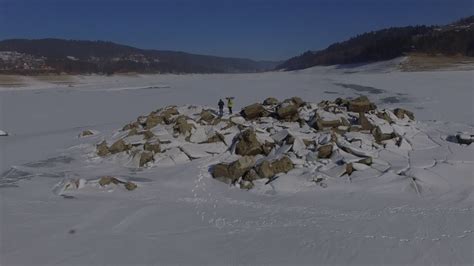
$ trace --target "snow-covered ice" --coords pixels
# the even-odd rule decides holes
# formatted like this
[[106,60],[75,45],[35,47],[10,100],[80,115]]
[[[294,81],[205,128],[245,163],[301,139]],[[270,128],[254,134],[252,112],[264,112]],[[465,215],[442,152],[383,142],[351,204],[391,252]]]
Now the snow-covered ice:
[[[474,132],[472,71],[414,72],[406,73],[389,70],[380,71],[380,64],[362,69],[349,69],[315,68],[296,72],[224,75],[146,75],[135,77],[77,77],[81,82],[71,88],[38,84],[18,90],[6,89],[0,92],[0,127],[12,134],[0,139],[0,260],[0,265],[183,264],[465,264],[473,265],[474,146],[457,143],[455,135],[461,132]],[[354,84],[381,89],[383,93],[367,95],[382,109],[405,108],[416,113],[415,132],[405,126],[391,127],[397,134],[405,136],[408,141],[397,148],[388,144],[382,152],[374,150],[367,154],[369,139],[354,132],[339,140],[338,145],[374,157],[371,167],[358,163],[354,156],[339,149],[335,155],[353,162],[356,171],[348,178],[325,178],[321,175],[335,176],[346,170],[330,161],[313,161],[308,165],[296,168],[267,185],[260,183],[248,191],[213,180],[208,169],[222,160],[232,161],[236,159],[226,148],[233,142],[231,136],[224,135],[226,144],[199,144],[209,132],[195,131],[190,142],[183,146],[163,128],[153,128],[168,150],[157,158],[153,167],[135,168],[129,157],[99,158],[95,153],[95,144],[105,139],[125,137],[114,132],[139,116],[170,104],[215,106],[219,98],[235,96],[236,109],[272,96],[281,100],[295,95],[311,102],[357,96],[361,92],[336,84]],[[310,132],[295,131],[291,122],[268,136],[261,131],[259,138],[278,142],[290,134],[297,135],[293,144],[281,146],[274,155],[288,152],[303,153],[304,140]],[[119,185],[99,186],[96,181],[102,176],[112,176],[135,183],[139,186],[131,192]],[[396,104],[383,102],[385,97],[402,96],[406,100]],[[321,145],[330,142],[331,135],[321,135],[315,140]],[[76,137],[85,130],[93,130],[94,134],[83,138]],[[136,144],[143,140],[133,135],[127,141]],[[247,125],[248,121],[236,119],[235,123]],[[306,154],[304,159],[316,155]]]

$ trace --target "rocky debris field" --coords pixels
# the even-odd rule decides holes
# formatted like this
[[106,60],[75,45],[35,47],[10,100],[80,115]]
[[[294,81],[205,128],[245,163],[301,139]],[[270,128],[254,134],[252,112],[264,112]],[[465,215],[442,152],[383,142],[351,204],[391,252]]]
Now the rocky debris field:
[[[261,103],[252,104],[243,108],[239,114],[220,117],[215,109],[202,106],[169,106],[156,110],[145,116],[141,116],[98,144],[96,148],[97,155],[106,159],[114,160],[127,167],[159,167],[174,166],[205,157],[213,157],[217,161],[207,169],[214,179],[245,189],[253,189],[256,184],[267,185],[284,175],[305,176],[307,181],[327,187],[326,180],[336,178],[343,178],[349,182],[354,178],[378,177],[387,173],[412,178],[414,189],[419,193],[416,176],[410,176],[410,154],[439,146],[426,134],[422,132],[412,112],[398,107],[394,110],[380,109],[365,96],[352,99],[338,98],[334,101],[323,101],[319,103],[309,103],[298,97],[280,101],[274,98],[267,98]],[[472,141],[472,135],[462,133],[451,138],[456,143],[469,145]],[[93,135],[92,130],[81,135]]]

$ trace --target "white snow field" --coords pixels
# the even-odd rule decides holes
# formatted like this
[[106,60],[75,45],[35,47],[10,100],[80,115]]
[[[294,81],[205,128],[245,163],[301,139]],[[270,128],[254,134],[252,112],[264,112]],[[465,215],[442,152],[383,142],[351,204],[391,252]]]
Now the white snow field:
[[[474,145],[461,145],[451,140],[456,133],[472,134],[474,130],[473,102],[474,98],[473,71],[399,72],[392,68],[390,63],[355,67],[319,67],[297,72],[276,72],[256,74],[212,75],[149,75],[104,77],[94,76],[77,76],[73,86],[32,83],[20,88],[0,88],[0,128],[10,134],[0,138],[0,265],[136,265],[181,264],[200,265],[245,264],[296,265],[300,264],[421,265],[472,265],[474,241]],[[354,176],[350,182],[344,177],[327,179],[325,187],[295,175],[284,175],[268,185],[261,185],[247,191],[213,179],[208,169],[222,157],[203,154],[201,149],[190,147],[187,152],[197,159],[176,164],[180,159],[176,153],[172,163],[136,169],[122,160],[104,159],[96,155],[96,144],[112,136],[127,123],[166,105],[205,105],[215,107],[220,97],[235,96],[235,110],[271,96],[281,100],[294,96],[316,103],[341,97],[355,97],[366,94],[380,108],[392,109],[400,107],[414,112],[416,120],[413,124],[418,133],[409,136],[411,150],[405,153],[380,152],[380,161],[389,161],[393,168],[417,177],[417,186],[390,170],[381,175],[372,174],[359,164],[359,171],[367,174]],[[99,186],[96,180],[102,176],[113,176],[136,183],[138,187],[131,192],[119,185]],[[83,130],[91,130],[92,135],[77,137]],[[74,190],[64,190],[67,184],[81,188]]]

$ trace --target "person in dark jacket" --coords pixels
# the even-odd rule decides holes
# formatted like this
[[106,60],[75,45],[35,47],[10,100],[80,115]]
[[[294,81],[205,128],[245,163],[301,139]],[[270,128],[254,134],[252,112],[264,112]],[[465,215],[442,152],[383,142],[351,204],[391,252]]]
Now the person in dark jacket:
[[219,111],[219,116],[222,117],[223,115],[223,109],[225,104],[223,100],[221,98],[218,103]]

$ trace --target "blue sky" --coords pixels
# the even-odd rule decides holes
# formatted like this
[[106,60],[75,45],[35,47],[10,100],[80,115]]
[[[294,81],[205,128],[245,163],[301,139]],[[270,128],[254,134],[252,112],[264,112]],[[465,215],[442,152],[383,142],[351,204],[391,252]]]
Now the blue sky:
[[297,55],[307,50],[316,50],[324,48],[334,42],[344,40],[357,34],[386,27],[422,24],[445,24],[466,16],[474,14],[474,0],[232,0],[59,0],[0,0],[0,39],[13,38],[41,38],[52,37],[72,39],[107,40],[143,48],[174,50],[203,54],[261,59],[281,60]]

